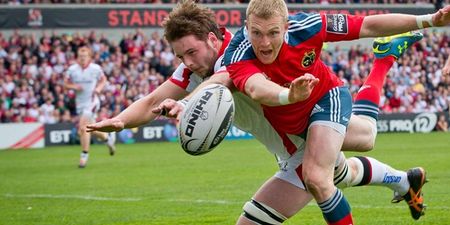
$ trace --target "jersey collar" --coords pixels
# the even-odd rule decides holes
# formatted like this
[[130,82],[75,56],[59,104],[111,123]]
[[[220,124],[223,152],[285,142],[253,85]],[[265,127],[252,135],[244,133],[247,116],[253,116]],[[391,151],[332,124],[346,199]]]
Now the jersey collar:
[[224,38],[224,42],[223,40],[221,48],[218,54],[219,57],[223,55],[226,48],[229,44],[231,40],[233,35],[232,34],[230,31],[225,28],[220,28],[221,31],[223,35]]

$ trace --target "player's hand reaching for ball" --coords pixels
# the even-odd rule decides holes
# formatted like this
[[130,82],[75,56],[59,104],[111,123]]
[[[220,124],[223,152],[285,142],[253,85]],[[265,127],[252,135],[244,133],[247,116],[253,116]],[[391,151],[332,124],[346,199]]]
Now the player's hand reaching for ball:
[[87,132],[99,131],[104,132],[114,132],[114,131],[118,132],[124,129],[124,123],[120,120],[115,118],[111,118],[111,119],[102,120],[102,121],[96,123],[90,124],[86,126],[87,130]]
[[442,27],[450,24],[450,6],[447,6],[443,8],[438,10],[436,13],[432,14],[432,20],[433,26]]
[[306,73],[306,74],[293,80],[290,86],[289,90],[289,94],[288,96],[289,102],[293,103],[303,101],[307,99],[311,95],[312,91],[319,81],[320,80],[312,75],[313,74]]
[[160,105],[152,110],[153,113],[160,114],[167,117],[172,118],[177,118],[182,112],[186,104],[186,100],[176,101],[172,99],[165,99],[164,101],[160,103]]

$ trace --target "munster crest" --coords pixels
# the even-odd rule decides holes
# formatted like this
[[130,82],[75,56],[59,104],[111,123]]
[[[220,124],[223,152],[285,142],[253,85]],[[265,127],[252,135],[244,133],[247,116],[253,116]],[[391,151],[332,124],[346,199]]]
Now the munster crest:
[[303,58],[302,61],[302,66],[305,68],[307,68],[313,64],[315,60],[316,54],[314,49],[310,51],[305,53]]

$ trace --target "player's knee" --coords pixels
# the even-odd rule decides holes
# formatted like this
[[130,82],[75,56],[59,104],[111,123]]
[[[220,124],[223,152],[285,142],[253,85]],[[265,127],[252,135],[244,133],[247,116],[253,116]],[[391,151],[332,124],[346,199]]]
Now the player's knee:
[[255,223],[256,224],[271,224],[275,225],[282,224],[287,218],[276,210],[265,204],[252,199],[251,201],[246,202],[243,208],[243,212],[242,216]]
[[363,151],[369,151],[373,149],[374,147],[375,142],[374,139],[367,139],[367,140],[360,144],[360,145],[359,149],[356,150]]
[[305,185],[310,192],[314,195],[316,193],[321,193],[325,190],[330,187],[330,183],[331,182],[326,179],[324,179],[325,176],[316,169],[314,170],[308,170],[310,171],[303,170],[303,178]]
[[87,132],[87,130],[86,126],[80,126],[78,130],[79,135],[80,134],[83,134]]
[[365,119],[369,121],[367,124],[369,124],[368,125],[363,133],[364,134],[361,138],[361,149],[359,150],[369,151],[373,149],[374,147],[377,134],[377,128],[376,121],[375,121],[371,118]]

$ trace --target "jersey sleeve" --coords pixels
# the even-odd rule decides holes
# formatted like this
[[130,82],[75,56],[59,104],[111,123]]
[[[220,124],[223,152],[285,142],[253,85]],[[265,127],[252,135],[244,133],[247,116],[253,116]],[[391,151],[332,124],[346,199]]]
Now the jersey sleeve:
[[324,37],[324,42],[330,42],[350,40],[359,39],[360,32],[364,18],[363,16],[359,16],[343,14],[323,14],[321,15],[324,25],[322,29],[322,33]]
[[96,67],[95,72],[96,70],[95,75],[95,77],[97,81],[101,80],[101,78],[103,74],[103,70],[100,65],[96,64],[95,65],[95,69]]
[[67,70],[64,76],[70,81],[72,81],[72,78],[74,70],[74,66],[72,64]]
[[245,85],[248,79],[253,75],[257,73],[261,73],[261,70],[252,62],[255,60],[243,60],[226,66],[226,69],[230,75],[230,77],[233,81],[234,85],[242,92],[245,93]]
[[170,81],[181,88],[186,89],[188,89],[187,88],[189,84],[189,78],[192,73],[182,62],[177,68],[169,79]]

